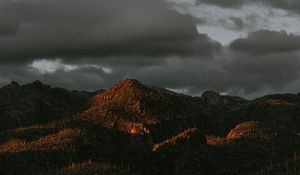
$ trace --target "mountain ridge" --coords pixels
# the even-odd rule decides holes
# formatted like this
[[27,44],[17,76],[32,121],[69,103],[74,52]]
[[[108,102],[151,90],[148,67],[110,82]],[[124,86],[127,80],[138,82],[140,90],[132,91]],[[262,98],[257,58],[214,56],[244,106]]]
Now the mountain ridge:
[[[273,166],[270,171],[270,163],[281,165],[287,160],[290,172],[300,169],[297,165],[300,159],[296,156],[300,153],[300,139],[299,135],[300,123],[300,96],[293,94],[270,95],[252,100],[247,100],[237,97],[225,96],[213,91],[205,91],[201,97],[194,97],[174,92],[158,87],[145,85],[135,79],[126,79],[120,81],[115,85],[107,89],[89,93],[87,92],[71,91],[60,88],[53,88],[38,81],[25,85],[20,85],[14,82],[0,89],[0,118],[2,122],[0,129],[0,171],[5,174],[81,174],[102,173],[114,175],[119,174],[132,174],[157,175],[166,174],[175,175],[196,174],[213,175],[242,174],[256,172],[264,167],[270,174],[283,170],[286,166]],[[22,126],[15,118],[22,120]]]

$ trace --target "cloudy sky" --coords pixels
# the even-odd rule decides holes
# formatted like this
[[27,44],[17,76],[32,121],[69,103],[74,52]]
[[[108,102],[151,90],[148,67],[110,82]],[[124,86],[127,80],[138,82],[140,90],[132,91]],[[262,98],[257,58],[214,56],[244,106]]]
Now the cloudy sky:
[[232,95],[238,95],[248,98],[252,98],[269,93],[300,92],[300,0],[294,0],[122,0],[0,0],[0,86],[4,86],[13,80],[24,84],[38,79],[50,85],[80,90],[95,90],[109,87],[119,80],[126,78],[135,78],[146,84],[156,85],[193,95],[199,95],[205,90],[210,89]]

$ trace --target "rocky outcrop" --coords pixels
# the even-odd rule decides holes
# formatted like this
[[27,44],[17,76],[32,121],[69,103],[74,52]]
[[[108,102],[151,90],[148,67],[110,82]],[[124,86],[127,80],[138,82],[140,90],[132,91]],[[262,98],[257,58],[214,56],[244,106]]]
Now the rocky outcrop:
[[225,102],[224,101],[220,94],[216,92],[212,91],[206,91],[202,94],[201,98],[206,102],[213,105],[221,105]]
[[9,88],[13,88],[11,89],[15,88],[19,88],[21,86],[16,82],[14,81],[13,80],[10,84],[3,87],[4,88],[8,89]]
[[160,143],[153,145],[153,151],[156,152],[170,152],[174,153],[174,149],[178,149],[181,147],[196,147],[207,144],[206,143],[206,140],[204,135],[196,128],[191,128],[182,132],[175,136]]
[[[195,128],[190,128],[160,143],[153,145],[153,150],[154,156],[157,161],[157,165],[155,167],[161,171],[155,174],[176,174],[182,172],[180,167],[183,166],[187,166],[186,162],[181,162],[182,158],[183,155],[187,152],[200,149],[201,150],[206,147],[206,141],[205,137],[201,131],[199,129]],[[198,160],[197,165],[202,164]],[[197,173],[202,172],[200,169]],[[193,169],[196,167],[192,167]]]
[[228,133],[227,138],[230,139],[243,139],[241,138],[248,139],[271,139],[271,138],[276,136],[276,132],[273,132],[267,128],[261,123],[256,121],[249,121],[238,124],[234,129],[233,129]]
[[270,99],[262,100],[261,103],[274,106],[286,105],[287,106],[295,106],[295,104],[289,102],[281,99],[271,99],[273,98]]
[[213,91],[209,90],[204,92],[203,91],[201,98],[203,101],[211,105],[219,106],[223,106],[230,107],[243,104],[248,102],[249,101],[240,97],[234,96],[222,95],[218,92]]

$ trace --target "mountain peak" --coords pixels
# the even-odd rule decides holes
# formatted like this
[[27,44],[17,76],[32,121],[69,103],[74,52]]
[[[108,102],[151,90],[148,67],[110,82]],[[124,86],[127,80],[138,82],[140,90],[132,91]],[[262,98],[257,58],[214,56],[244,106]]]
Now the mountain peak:
[[210,104],[218,105],[219,104],[223,104],[223,100],[220,94],[220,93],[210,90],[207,90],[209,91],[205,91],[202,95],[201,98],[206,102]]
[[145,86],[137,80],[135,79],[125,79],[120,81],[115,85],[119,87],[129,88],[136,87],[140,87]]
[[[108,113],[114,113],[117,111],[123,111],[124,114],[128,115],[127,119],[135,118],[141,120],[140,116],[145,114],[145,109],[148,105],[149,100],[152,104],[153,98],[158,99],[159,95],[149,88],[138,81],[134,79],[126,79],[120,81],[115,85],[99,93],[92,98],[89,108],[85,113],[94,114],[100,114],[108,117],[107,111],[111,111]],[[109,109],[107,110],[99,110],[101,109]]]
[[13,81],[12,80],[10,84],[3,87],[4,88],[17,88],[21,86],[17,83],[18,82]]
[[52,88],[50,86],[42,83],[41,81],[37,80],[33,82],[26,85],[26,87],[34,88],[41,89],[45,89]]
[[18,82],[13,81],[6,87],[14,88],[19,87],[21,86],[17,83]]
[[208,91],[204,91],[202,95],[202,97],[207,96],[220,96],[220,93],[212,90],[206,90]]
[[152,90],[138,81],[139,80],[131,79],[125,79],[118,82],[118,83],[104,91],[103,93],[107,94],[106,95],[106,96],[117,97],[123,97],[127,99],[128,98],[136,97],[140,97],[146,94],[153,93],[153,90]]
[[31,83],[33,85],[42,86],[43,84],[41,81],[37,80]]

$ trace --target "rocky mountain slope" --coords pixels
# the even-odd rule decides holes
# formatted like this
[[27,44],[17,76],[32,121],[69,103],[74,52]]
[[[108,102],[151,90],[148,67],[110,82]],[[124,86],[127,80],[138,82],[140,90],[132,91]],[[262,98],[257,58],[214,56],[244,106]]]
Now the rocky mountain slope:
[[108,128],[117,130],[132,134],[149,134],[154,141],[155,142],[159,142],[168,138],[190,127],[197,127],[204,131],[208,130],[211,122],[208,116],[207,116],[201,112],[201,108],[198,107],[198,102],[189,96],[184,96],[174,93],[169,93],[166,91],[161,91],[149,88],[136,80],[128,79],[119,82],[114,86],[92,97],[90,105],[87,108],[81,115],[82,119]]
[[126,79],[105,90],[94,93],[71,91],[58,88],[53,88],[38,81],[30,84],[21,86],[14,82],[0,89],[0,168],[1,174],[68,174],[157,175],[165,174],[176,175],[193,175],[262,174],[295,174],[300,172],[299,160],[300,146],[299,128],[300,104],[300,95],[293,94],[270,95],[250,101],[237,97],[225,96],[213,91],[205,91],[201,97],[193,97],[157,87],[144,85],[137,80]]

